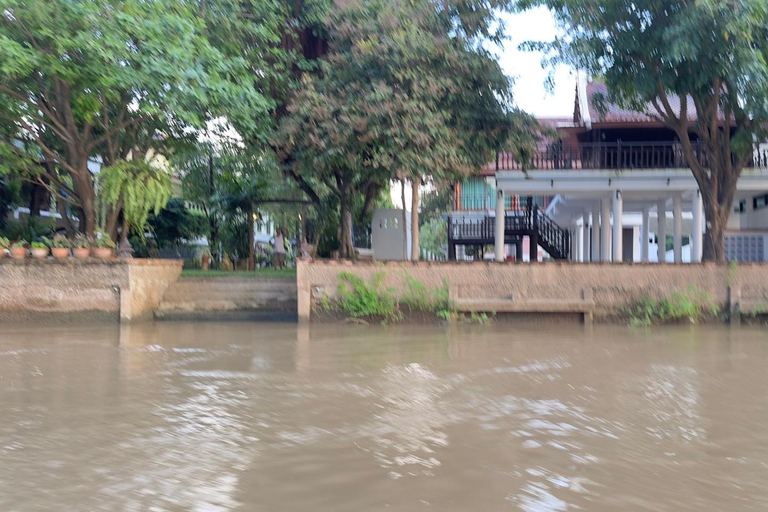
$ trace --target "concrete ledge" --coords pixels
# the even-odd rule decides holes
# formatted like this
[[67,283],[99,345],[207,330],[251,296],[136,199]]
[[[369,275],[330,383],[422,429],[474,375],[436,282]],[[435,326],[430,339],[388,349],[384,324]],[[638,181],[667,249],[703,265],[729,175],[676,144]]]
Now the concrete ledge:
[[179,278],[183,264],[180,260],[145,259],[75,260],[58,261],[52,258],[44,260],[14,260],[3,258],[0,262],[0,321],[65,321],[88,321],[98,319],[126,322],[148,319],[159,303],[169,284]]
[[409,283],[416,279],[428,289],[436,289],[448,284],[451,299],[460,309],[523,313],[581,313],[587,323],[593,317],[611,319],[639,300],[669,298],[672,294],[693,292],[729,312],[732,301],[728,290],[739,290],[736,300],[746,304],[768,298],[768,264],[746,263],[733,267],[727,264],[702,263],[698,264],[606,263],[551,262],[546,263],[444,262],[344,262],[327,261],[299,261],[297,271],[298,314],[300,321],[309,321],[311,311],[326,299],[332,299],[338,294],[338,275],[343,272],[353,273],[369,283],[378,273],[384,273],[382,285],[400,296],[409,293]]

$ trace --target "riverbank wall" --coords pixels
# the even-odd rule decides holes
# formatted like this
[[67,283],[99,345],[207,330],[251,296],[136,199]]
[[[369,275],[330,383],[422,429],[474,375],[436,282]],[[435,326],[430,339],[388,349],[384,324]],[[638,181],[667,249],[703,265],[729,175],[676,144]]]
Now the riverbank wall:
[[707,297],[723,311],[745,311],[768,312],[768,264],[609,264],[556,262],[535,264],[482,262],[474,263],[439,262],[391,262],[385,263],[317,260],[312,262],[300,261],[297,270],[298,319],[305,323],[326,304],[338,296],[339,276],[344,273],[352,274],[370,282],[380,273],[383,287],[392,289],[396,295],[405,294],[414,279],[433,290],[448,285],[451,301],[467,310],[519,313],[582,313],[585,321],[606,321],[619,315],[623,309],[645,299],[662,300],[676,293],[688,293],[692,290]]
[[22,260],[0,259],[0,321],[82,322],[107,321],[133,322],[151,319],[154,311],[160,303],[169,285],[180,278],[183,261],[158,259],[100,260],[69,260],[61,262],[51,259],[39,261],[30,259]]

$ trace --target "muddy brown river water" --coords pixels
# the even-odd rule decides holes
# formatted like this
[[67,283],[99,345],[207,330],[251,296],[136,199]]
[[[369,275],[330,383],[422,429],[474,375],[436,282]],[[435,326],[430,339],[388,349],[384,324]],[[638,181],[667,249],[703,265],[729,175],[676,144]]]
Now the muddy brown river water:
[[768,511],[768,329],[689,326],[636,331],[621,327],[375,327],[220,324],[163,323],[132,326],[56,327],[0,326],[0,511],[458,511]]

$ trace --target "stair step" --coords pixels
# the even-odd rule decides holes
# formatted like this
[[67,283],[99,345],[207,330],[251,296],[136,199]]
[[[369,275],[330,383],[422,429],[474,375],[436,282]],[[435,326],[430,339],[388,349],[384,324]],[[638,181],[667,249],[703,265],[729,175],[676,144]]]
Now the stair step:
[[164,302],[172,302],[194,300],[258,300],[262,301],[277,300],[295,300],[298,293],[294,290],[264,290],[242,291],[220,290],[197,290],[188,292],[181,290],[169,289],[166,293],[163,299]]
[[228,322],[297,322],[297,314],[295,309],[292,311],[218,311],[214,312],[210,311],[156,311],[154,316],[156,320],[165,321],[173,321]]
[[271,300],[267,301],[245,300],[215,300],[201,299],[199,300],[191,300],[171,302],[172,301],[162,301],[158,307],[158,311],[201,311],[206,310],[217,311],[240,310],[274,310],[295,309],[297,304],[296,300]]

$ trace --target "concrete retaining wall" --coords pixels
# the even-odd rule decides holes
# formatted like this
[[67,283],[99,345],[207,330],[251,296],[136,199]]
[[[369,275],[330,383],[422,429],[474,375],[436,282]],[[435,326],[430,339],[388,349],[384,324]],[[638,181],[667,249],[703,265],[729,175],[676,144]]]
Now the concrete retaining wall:
[[157,307],[170,283],[176,281],[180,276],[183,262],[172,260],[118,260],[104,261],[92,260],[82,261],[70,260],[61,262],[49,259],[42,261],[1,259],[0,264],[0,320],[9,321],[114,321],[129,322],[151,318],[153,310]]
[[587,295],[595,302],[595,317],[605,317],[617,313],[619,309],[643,298],[664,298],[677,291],[683,292],[694,286],[698,291],[709,293],[713,301],[724,307],[730,306],[729,289],[744,304],[768,304],[768,264],[741,264],[736,266],[709,264],[590,264],[568,263],[521,264],[497,263],[377,263],[334,261],[299,261],[297,275],[298,313],[300,321],[308,321],[312,310],[324,295],[333,298],[337,292],[338,274],[349,271],[369,281],[377,272],[385,272],[384,285],[402,291],[407,289],[405,275],[410,275],[430,287],[437,288],[446,280],[453,298],[532,300],[579,300]]

